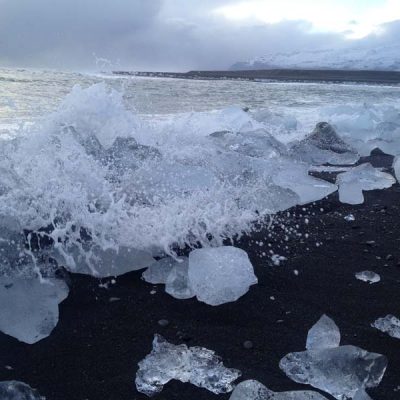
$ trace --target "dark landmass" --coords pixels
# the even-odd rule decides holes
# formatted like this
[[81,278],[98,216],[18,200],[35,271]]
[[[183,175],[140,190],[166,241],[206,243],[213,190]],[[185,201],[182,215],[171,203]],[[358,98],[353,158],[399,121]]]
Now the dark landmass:
[[240,80],[258,81],[263,80],[298,82],[310,82],[361,83],[384,84],[400,84],[400,72],[396,71],[375,71],[341,70],[330,70],[326,69],[316,70],[284,69],[272,69],[270,70],[243,70],[213,71],[191,71],[184,73],[154,72],[140,72],[114,71],[113,75],[132,76],[170,78],[207,80],[235,79]]
[[[325,313],[334,319],[342,332],[342,344],[351,344],[386,355],[390,361],[381,385],[369,391],[372,398],[378,400],[400,399],[400,341],[378,331],[370,326],[373,321],[390,313],[400,317],[400,186],[397,184],[388,190],[365,192],[365,203],[357,206],[341,204],[336,193],[326,199],[307,206],[295,208],[278,216],[270,230],[262,228],[234,243],[247,251],[260,282],[235,303],[212,307],[194,300],[176,300],[165,293],[162,286],[155,287],[140,279],[141,271],[133,272],[120,277],[106,289],[99,287],[100,280],[82,275],[70,275],[70,295],[60,306],[60,322],[49,337],[31,346],[0,333],[0,381],[14,379],[23,381],[38,389],[49,400],[140,400],[148,398],[136,392],[134,382],[138,362],[150,352],[154,333],[159,333],[172,343],[186,343],[191,346],[202,346],[217,351],[226,366],[240,369],[243,373],[242,379],[257,379],[275,391],[313,389],[293,382],[278,368],[279,360],[289,352],[304,350],[308,330]],[[218,396],[189,384],[171,381],[154,400],[200,399],[228,399],[229,395]],[[382,281],[372,285],[356,280],[354,273],[365,270],[373,270],[381,275]],[[393,158],[376,151],[369,160],[377,167],[389,167]],[[278,266],[273,266],[265,254],[271,250],[289,259]],[[356,220],[349,223],[343,218],[351,212]],[[249,340],[253,342],[254,348],[245,349],[243,343]],[[165,318],[171,323],[163,328],[157,323]],[[103,278],[102,283],[111,282]]]

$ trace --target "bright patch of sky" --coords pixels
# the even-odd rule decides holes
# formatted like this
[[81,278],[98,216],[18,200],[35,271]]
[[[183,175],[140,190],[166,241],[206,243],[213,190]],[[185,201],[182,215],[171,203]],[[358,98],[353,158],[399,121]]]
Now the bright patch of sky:
[[247,1],[236,2],[215,8],[213,13],[223,16],[227,19],[245,24],[264,23],[275,23],[286,21],[304,20],[310,22],[310,32],[331,32],[344,33],[347,38],[355,39],[364,37],[372,33],[379,33],[379,25],[388,22],[400,19],[400,0],[277,0],[251,0]]

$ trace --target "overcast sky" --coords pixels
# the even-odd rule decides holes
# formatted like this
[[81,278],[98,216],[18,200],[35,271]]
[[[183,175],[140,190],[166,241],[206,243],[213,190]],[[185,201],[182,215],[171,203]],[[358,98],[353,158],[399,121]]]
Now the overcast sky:
[[84,70],[114,69],[147,70],[225,69],[235,62],[271,52],[315,49],[359,45],[372,47],[400,41],[400,0],[166,0],[0,0],[0,66],[37,67]]

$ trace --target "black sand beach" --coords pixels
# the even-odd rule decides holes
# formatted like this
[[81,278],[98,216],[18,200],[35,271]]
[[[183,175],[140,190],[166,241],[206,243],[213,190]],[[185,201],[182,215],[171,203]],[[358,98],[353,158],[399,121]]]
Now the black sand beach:
[[303,70],[305,69],[269,69],[261,70],[257,69],[255,70],[199,71],[191,71],[182,73],[170,72],[141,72],[115,71],[112,73],[116,75],[129,76],[158,77],[163,78],[193,79],[205,80],[232,79],[247,80],[251,81],[264,80],[298,82],[316,82],[355,83],[388,84],[400,84],[400,71],[354,70],[345,70],[317,69]]
[[[273,390],[312,389],[292,382],[278,367],[279,360],[289,352],[304,350],[308,329],[325,313],[334,319],[342,334],[342,344],[351,344],[386,355],[390,361],[381,386],[369,391],[372,398],[378,400],[400,399],[400,342],[369,326],[374,320],[389,314],[400,316],[400,185],[396,185],[387,190],[366,192],[364,205],[352,206],[339,203],[337,193],[320,202],[283,213],[270,230],[263,229],[238,241],[236,245],[247,251],[260,282],[237,302],[214,307],[192,300],[179,301],[166,294],[161,286],[155,288],[156,294],[150,294],[154,287],[140,279],[141,270],[118,278],[108,289],[101,288],[97,279],[80,275],[70,275],[70,295],[60,306],[60,322],[49,337],[31,346],[0,333],[0,380],[21,380],[36,388],[49,400],[127,400],[148,398],[135,390],[134,381],[138,362],[150,352],[153,335],[158,332],[171,342],[205,347],[217,351],[226,366],[240,369],[243,373],[242,379],[257,379]],[[195,399],[228,399],[229,395],[218,396],[192,385],[173,381],[155,399],[162,400]],[[372,285],[356,280],[354,273],[370,269],[381,275],[382,281]],[[271,250],[289,259],[278,266],[273,266],[262,253]],[[371,159],[376,166],[391,166],[391,157],[376,153]],[[281,223],[309,236],[298,238],[294,232],[286,238]],[[169,325],[163,328],[157,323],[161,319],[168,319]],[[356,220],[350,223],[343,218],[351,212]],[[245,349],[242,342],[253,341],[254,348]]]

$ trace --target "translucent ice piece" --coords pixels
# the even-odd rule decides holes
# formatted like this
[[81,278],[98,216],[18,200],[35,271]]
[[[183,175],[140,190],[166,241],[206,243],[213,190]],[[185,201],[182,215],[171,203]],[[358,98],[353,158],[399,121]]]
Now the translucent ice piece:
[[338,347],[340,344],[341,337],[339,329],[333,320],[325,315],[323,315],[315,325],[309,330],[307,338],[306,349],[309,350],[318,350]]
[[342,203],[355,204],[362,204],[364,201],[363,190],[371,190],[389,188],[396,182],[392,175],[381,171],[368,163],[365,163],[353,168],[349,172],[342,173],[337,176],[336,182],[339,187],[339,198]]
[[340,346],[340,347],[318,350],[310,350],[302,352],[290,353],[283,358],[280,362],[280,367],[286,374],[290,378],[296,382],[303,384],[309,384],[332,395],[339,400],[344,400],[354,397],[358,390],[377,386],[381,381],[387,366],[387,360],[385,356],[375,353],[370,353],[360,348],[353,346]]
[[375,328],[381,331],[386,333],[392,337],[395,338],[400,339],[400,320],[394,316],[392,315],[387,315],[386,317],[380,318],[375,321],[372,325]]
[[359,280],[370,283],[371,284],[379,282],[381,280],[380,275],[372,271],[362,271],[355,274],[355,277]]
[[283,162],[281,168],[271,177],[274,183],[284,188],[289,189],[296,193],[300,199],[300,204],[305,204],[322,199],[337,190],[337,186],[321,179],[313,177],[308,174],[309,166],[305,164],[292,162]]
[[184,382],[189,382],[196,386],[206,389],[216,394],[225,393],[232,391],[233,387],[232,383],[241,375],[240,371],[233,369],[226,368],[215,353],[214,351],[199,347],[188,347],[184,344],[180,345],[174,345],[168,342],[159,335],[155,335],[153,342],[153,348],[150,354],[144,359],[138,363],[139,367],[135,381],[137,390],[142,393],[151,396],[162,391],[164,385],[174,379]]
[[4,381],[0,383],[0,399],[3,400],[45,400],[45,398],[39,395],[39,393],[34,389],[33,389],[28,385],[24,383],[16,381]]
[[181,263],[176,262],[167,278],[166,283],[165,291],[172,296],[178,299],[186,299],[194,297],[194,293],[189,282],[188,277],[188,268],[189,270],[188,257],[183,257]]
[[58,304],[62,302],[68,295],[68,287],[63,281],[55,279],[50,279],[43,284],[37,279],[7,278],[0,278],[0,330],[6,334],[14,337],[23,342],[31,344],[35,343],[49,335],[57,324],[59,316]]
[[189,281],[197,299],[213,306],[235,301],[249,290],[250,286],[258,282],[257,278],[254,274],[253,267],[245,251],[231,246],[223,246],[221,247],[196,249],[189,254]]
[[[168,276],[176,265],[181,263],[171,257],[167,257],[154,262],[143,272],[142,276],[145,281],[149,283],[156,284],[166,284]],[[182,261],[184,259],[182,256]]]
[[242,382],[237,385],[232,394],[229,400],[326,400],[325,397],[316,392],[310,391],[301,391],[279,392],[274,392],[270,390],[265,386],[259,382],[254,380],[248,380]]
[[74,244],[65,251],[56,250],[54,257],[58,263],[74,273],[78,273],[91,275],[98,277],[116,276],[124,274],[131,271],[142,269],[152,264],[155,260],[150,254],[144,251],[128,247],[122,246],[117,250],[111,248],[104,250],[98,246],[92,246],[85,250],[77,248]]
[[303,161],[318,165],[327,163],[335,165],[336,164],[354,164],[359,158],[359,156],[355,150],[343,140],[339,136],[328,122],[319,122],[314,129],[313,132],[300,142],[292,147],[292,151],[293,155]]

